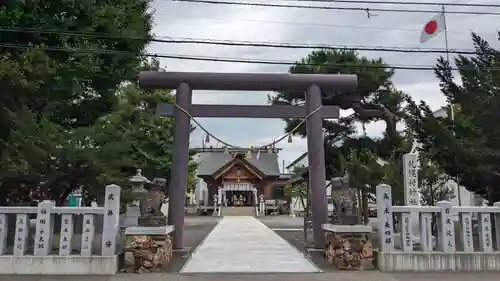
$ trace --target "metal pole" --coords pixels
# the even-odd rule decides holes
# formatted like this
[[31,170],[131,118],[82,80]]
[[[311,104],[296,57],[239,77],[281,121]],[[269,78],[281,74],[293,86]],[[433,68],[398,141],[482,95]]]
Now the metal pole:
[[[168,191],[169,201],[168,224],[174,226],[173,249],[183,249],[183,236],[185,209],[185,199],[187,187],[189,156],[190,117],[180,109],[176,107],[175,116],[175,122],[174,141],[170,179]],[[176,105],[185,110],[189,110],[192,98],[192,91],[189,85],[185,83],[181,83],[176,90]]]
[[321,90],[318,86],[313,84],[307,88],[306,95],[306,108],[308,116],[306,121],[307,131],[308,165],[309,173],[308,177],[309,181],[309,186],[311,197],[311,202],[313,230],[314,244],[315,248],[324,248],[325,243],[324,232],[322,228],[322,224],[327,223],[327,201],[325,185],[326,185],[326,177],[325,166],[322,117],[318,112],[312,113],[318,108],[322,106]]
[[[447,62],[451,65],[449,51],[448,33],[448,29],[446,20],[446,16],[445,5],[442,5],[442,9],[444,26],[445,46],[446,56]],[[457,191],[458,205],[460,206],[462,205],[461,194],[460,186],[458,180],[458,175],[455,179],[455,180],[457,184]],[[452,103],[450,106],[450,117],[451,121],[454,121],[454,107]],[[454,130],[452,134],[455,134]]]
[[450,63],[449,56],[448,36],[448,31],[446,19],[445,5],[442,5],[443,20],[444,26],[445,45],[446,56],[448,63]]

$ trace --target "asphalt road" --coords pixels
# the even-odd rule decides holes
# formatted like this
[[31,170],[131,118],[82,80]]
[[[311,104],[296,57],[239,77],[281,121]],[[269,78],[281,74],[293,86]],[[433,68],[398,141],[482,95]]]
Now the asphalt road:
[[0,281],[284,281],[302,281],[306,280],[311,281],[468,281],[472,280],[479,281],[498,281],[498,273],[486,273],[482,272],[472,273],[401,273],[388,274],[374,271],[355,272],[347,271],[336,271],[338,272],[320,273],[296,274],[178,274],[166,273],[158,274],[154,273],[150,274],[119,274],[115,276],[4,276],[0,275]]

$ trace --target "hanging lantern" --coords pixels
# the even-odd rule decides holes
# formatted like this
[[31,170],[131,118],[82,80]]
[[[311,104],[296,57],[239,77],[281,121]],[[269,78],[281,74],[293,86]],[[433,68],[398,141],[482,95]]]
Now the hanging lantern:
[[207,132],[205,139],[205,143],[209,143],[210,141],[210,137],[208,133]]
[[291,133],[288,137],[288,143],[292,143],[292,138]]

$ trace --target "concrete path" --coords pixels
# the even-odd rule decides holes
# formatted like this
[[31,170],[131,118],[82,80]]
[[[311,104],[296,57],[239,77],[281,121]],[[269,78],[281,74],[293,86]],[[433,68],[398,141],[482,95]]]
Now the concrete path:
[[308,260],[295,248],[258,220],[253,217],[247,216],[229,216],[223,218],[202,243],[194,252],[180,273],[295,273],[320,272],[320,270]]

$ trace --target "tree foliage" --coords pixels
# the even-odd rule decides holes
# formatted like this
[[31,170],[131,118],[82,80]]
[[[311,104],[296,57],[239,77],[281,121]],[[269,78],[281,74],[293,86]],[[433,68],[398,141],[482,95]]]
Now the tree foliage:
[[[494,121],[500,117],[500,71],[500,53],[479,36],[473,33],[472,40],[477,54],[473,56],[459,56],[455,58],[455,63],[458,70],[458,78],[454,76],[448,61],[441,57],[438,61],[435,73],[440,83],[441,92],[445,95],[449,103],[455,105],[453,109],[454,120],[444,117],[435,117],[429,106],[424,101],[419,104],[409,100],[408,109],[409,114],[408,123],[415,133],[415,137],[422,145],[422,150],[449,175],[453,177],[458,177],[459,184],[488,200],[490,204],[500,200],[500,192],[498,188],[500,181],[500,130]],[[451,108],[447,108],[450,118]],[[461,83],[456,80],[460,77]]]
[[[17,1],[7,6],[0,6],[0,25],[4,28],[12,28],[12,31],[2,31],[2,41],[9,42],[11,47],[2,47],[0,58],[0,86],[4,93],[0,99],[1,108],[13,111],[23,111],[28,110],[38,115],[42,115],[57,124],[67,127],[88,126],[104,114],[109,113],[117,102],[115,92],[122,81],[134,79],[139,63],[144,59],[140,56],[151,38],[152,16],[148,11],[150,0],[126,0],[122,1],[54,1],[47,2],[35,1]],[[71,32],[80,33],[106,34],[101,36],[74,36]],[[110,55],[107,50],[119,51],[131,55],[127,56]],[[71,48],[98,50],[93,52],[71,51]],[[140,40],[127,38],[127,36],[145,38]]]
[[[156,116],[156,108],[159,102],[173,102],[173,97],[169,91],[153,91],[140,89],[135,82],[137,72],[143,69],[160,70],[158,61],[146,62],[143,53],[152,36],[152,15],[149,0],[109,1],[14,1],[0,4],[0,20],[2,41],[10,43],[0,45],[0,85],[2,92],[0,99],[0,186],[0,204],[29,204],[44,199],[55,200],[58,205],[75,189],[83,189],[86,199],[99,199],[106,184],[115,183],[125,188],[124,197],[128,199],[129,178],[140,167],[147,178],[164,177],[168,179],[171,164],[173,119]],[[190,166],[190,183],[195,183],[194,170],[196,166],[193,162]]]
[[[348,155],[352,149],[359,150],[368,149],[386,158],[394,153],[394,147],[399,147],[401,140],[400,136],[395,130],[395,125],[397,121],[404,117],[403,107],[402,103],[405,98],[405,94],[395,88],[391,80],[394,74],[393,70],[383,67],[387,66],[382,59],[370,59],[350,50],[321,50],[313,52],[290,68],[290,73],[356,74],[358,78],[358,87],[356,91],[351,93],[339,92],[322,92],[322,105],[336,105],[343,109],[354,109],[354,113],[337,121],[324,120],[323,126],[325,130],[325,157],[327,169],[327,178],[343,175],[344,169],[339,166],[339,159]],[[387,125],[386,133],[383,138],[375,139],[357,135],[356,126],[359,122],[368,123],[377,121],[385,121]],[[305,103],[305,96],[303,92],[284,92],[268,99],[274,104],[284,104],[301,105]],[[297,126],[301,120],[295,119],[287,119],[285,131],[289,132]],[[296,133],[305,136],[305,127],[301,127]]]
[[[391,80],[394,74],[394,70],[389,70],[381,59],[370,59],[348,50],[321,50],[313,52],[289,69],[291,73],[308,73],[357,74],[359,82],[359,88],[353,93],[323,92],[323,105],[337,105],[344,109],[354,108],[354,113],[337,121],[325,120],[323,124],[325,131],[324,149],[327,172],[327,179],[348,173],[350,186],[357,189],[362,198],[361,203],[367,220],[368,201],[374,199],[375,187],[382,182],[391,185],[393,189],[393,203],[397,205],[404,205],[403,169],[402,160],[403,155],[411,151],[414,145],[415,137],[411,127],[401,132],[395,130],[394,123],[409,120],[405,101],[411,100],[407,95],[395,88]],[[422,203],[429,203],[447,199],[451,196],[449,188],[444,186],[445,177],[439,165],[430,159],[422,158],[419,173],[419,184],[422,188]],[[360,136],[356,129],[360,122],[366,124],[383,120],[386,124],[386,132],[380,137]],[[282,104],[301,105],[305,103],[305,97],[303,92],[283,92],[270,99],[273,104]],[[285,131],[290,132],[299,124],[301,120],[287,119]],[[366,114],[366,110],[376,110],[378,109],[386,115]],[[299,128],[296,134],[305,135],[305,128]],[[295,194],[298,187],[294,187]]]

